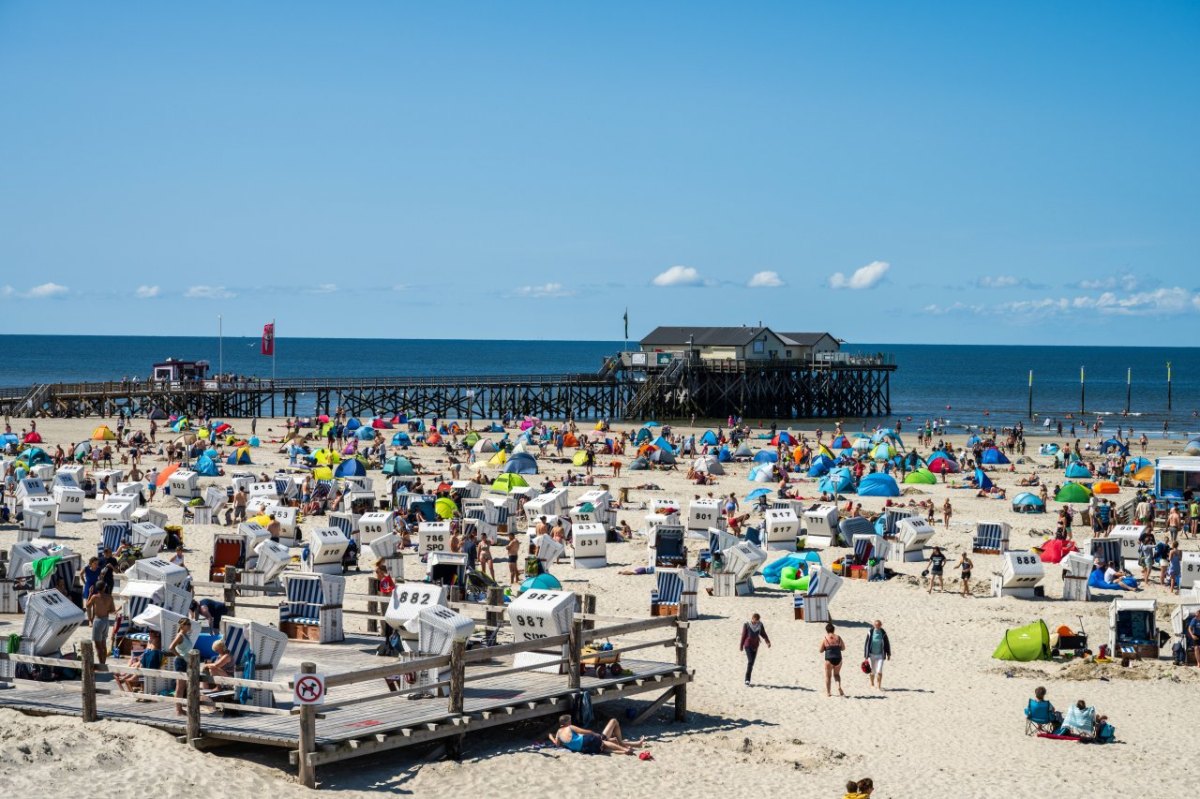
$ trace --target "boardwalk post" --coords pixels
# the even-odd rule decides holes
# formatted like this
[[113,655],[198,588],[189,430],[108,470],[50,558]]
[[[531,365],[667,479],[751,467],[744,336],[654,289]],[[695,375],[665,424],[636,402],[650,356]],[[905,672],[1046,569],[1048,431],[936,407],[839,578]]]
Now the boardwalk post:
[[504,589],[498,585],[489,587],[487,594],[487,605],[485,621],[488,627],[494,630],[499,629],[503,624],[505,611],[504,596]]
[[224,586],[223,593],[223,602],[226,606],[226,611],[228,615],[236,615],[236,586],[238,579],[238,572],[236,568],[230,567],[226,567],[223,577]]
[[200,679],[200,652],[196,649],[192,649],[187,656],[187,699],[186,712],[187,716],[186,727],[187,743],[194,748],[198,748],[202,735],[200,701],[201,684]]
[[[308,762],[308,755],[316,751],[316,719],[317,711],[315,705],[305,704],[300,707],[299,722],[298,763],[298,776],[300,781],[305,787],[312,788],[316,787],[315,767]],[[301,674],[312,674],[316,672],[316,666],[311,662],[302,662],[300,669]]]
[[[367,633],[380,633],[380,628],[378,615],[382,614],[380,603],[370,600],[367,604],[368,613],[372,614],[367,620]],[[374,596],[379,596],[379,580],[374,577],[368,578],[368,594]]]
[[98,717],[96,702],[96,692],[94,646],[92,641],[84,641],[80,646],[81,669],[82,675],[81,698],[81,713],[82,721],[86,723],[96,721]]
[[578,691],[581,684],[581,657],[584,623],[582,619],[575,619],[569,632],[568,649],[568,685],[571,690]]
[[[456,641],[452,644],[450,655],[449,713],[456,719],[463,714],[464,704],[465,678],[465,661],[466,643],[462,641]],[[461,756],[464,733],[456,736],[451,736],[447,741],[447,750],[451,758],[457,759]]]
[[[596,611],[597,602],[595,594],[585,593],[583,599],[583,604],[582,609],[584,614],[589,615],[594,615]],[[595,623],[594,619],[585,619],[582,628],[589,631],[595,629]]]
[[[682,672],[686,675],[688,666],[687,655],[687,641],[688,623],[683,621],[676,621],[676,662]],[[687,683],[685,682],[675,687],[674,712],[675,720],[681,722],[687,721]]]

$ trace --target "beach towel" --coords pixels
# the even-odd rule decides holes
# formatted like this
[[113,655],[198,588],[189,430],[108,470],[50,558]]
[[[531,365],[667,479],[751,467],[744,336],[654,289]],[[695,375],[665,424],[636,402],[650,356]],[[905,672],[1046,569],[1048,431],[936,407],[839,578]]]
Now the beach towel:
[[57,565],[62,559],[58,556],[49,556],[36,559],[32,562],[31,566],[35,582],[40,585],[52,575]]
[[[248,650],[243,658],[242,679],[251,680],[255,679],[256,661],[256,657],[254,653]],[[236,689],[235,700],[238,704],[247,704],[251,703],[252,697],[252,689],[245,686],[241,686]]]

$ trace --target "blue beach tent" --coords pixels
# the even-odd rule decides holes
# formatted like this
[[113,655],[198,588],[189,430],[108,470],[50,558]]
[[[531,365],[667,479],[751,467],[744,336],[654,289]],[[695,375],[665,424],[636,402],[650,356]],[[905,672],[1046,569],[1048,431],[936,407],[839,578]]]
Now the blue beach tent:
[[896,497],[900,495],[900,490],[895,480],[889,475],[882,473],[872,473],[863,477],[859,484],[857,492],[860,496],[883,497]]

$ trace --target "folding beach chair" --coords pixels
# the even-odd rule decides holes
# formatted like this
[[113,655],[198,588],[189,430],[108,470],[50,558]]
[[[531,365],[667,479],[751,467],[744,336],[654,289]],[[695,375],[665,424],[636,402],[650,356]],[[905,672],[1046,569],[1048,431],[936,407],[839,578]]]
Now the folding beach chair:
[[1025,710],[1025,735],[1032,735],[1043,733],[1053,734],[1059,727],[1061,720],[1061,716],[1052,710],[1052,706],[1050,702],[1030,699]]

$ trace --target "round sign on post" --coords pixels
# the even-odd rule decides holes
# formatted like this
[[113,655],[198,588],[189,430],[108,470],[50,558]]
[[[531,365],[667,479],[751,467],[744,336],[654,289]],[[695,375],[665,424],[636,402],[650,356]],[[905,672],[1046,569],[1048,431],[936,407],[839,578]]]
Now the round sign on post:
[[323,704],[325,695],[325,674],[312,674],[296,673],[294,677],[294,698],[297,703],[303,705],[314,705]]

